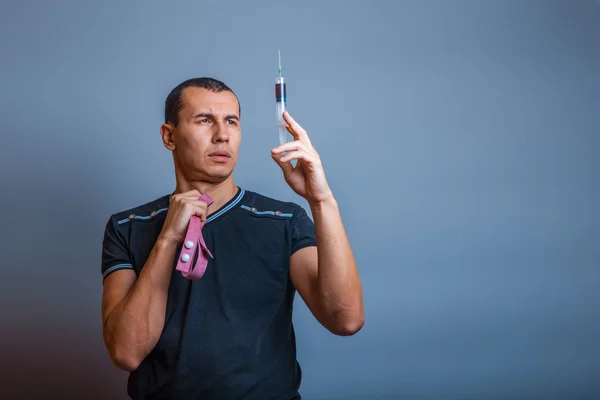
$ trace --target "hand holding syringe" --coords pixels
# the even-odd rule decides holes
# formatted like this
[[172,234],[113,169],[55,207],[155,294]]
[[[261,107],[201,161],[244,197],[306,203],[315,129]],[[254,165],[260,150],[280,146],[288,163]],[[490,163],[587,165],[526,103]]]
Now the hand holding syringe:
[[279,132],[280,145],[270,151],[274,161],[279,165],[283,172],[286,181],[297,194],[308,200],[309,204],[321,204],[332,199],[333,196],[327,182],[319,155],[313,145],[306,130],[291,116],[286,108],[286,86],[285,79],[282,75],[281,60],[279,55],[279,73],[275,80],[276,113],[276,122]]

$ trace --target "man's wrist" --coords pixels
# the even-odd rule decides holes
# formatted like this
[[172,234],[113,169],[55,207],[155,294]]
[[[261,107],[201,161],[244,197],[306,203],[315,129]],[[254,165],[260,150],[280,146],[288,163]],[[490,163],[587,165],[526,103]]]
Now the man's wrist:
[[312,214],[322,212],[328,210],[337,209],[338,205],[336,199],[331,192],[329,195],[322,199],[317,201],[313,201],[309,202]]
[[159,250],[166,250],[178,247],[178,243],[174,240],[170,238],[167,236],[161,234],[157,239],[155,245],[155,247]]

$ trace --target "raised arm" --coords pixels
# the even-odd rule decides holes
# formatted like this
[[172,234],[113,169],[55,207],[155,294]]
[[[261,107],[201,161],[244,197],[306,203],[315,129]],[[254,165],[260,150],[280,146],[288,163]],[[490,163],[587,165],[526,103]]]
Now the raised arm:
[[[272,150],[272,157],[282,169],[286,181],[293,190],[308,201],[313,215],[317,246],[308,246],[295,251],[291,258],[290,277],[299,293],[317,320],[333,333],[340,335],[353,335],[364,325],[364,311],[361,285],[355,260],[342,221],[338,205],[328,185],[320,157],[312,145],[305,130],[285,112],[283,116],[288,124],[288,130],[295,140]],[[300,232],[312,229],[312,223],[302,211],[295,222],[296,229]],[[295,168],[291,163],[295,158],[297,162]],[[281,156],[286,151],[287,155]]]
[[[328,200],[318,204],[313,204],[311,208],[314,219],[314,225],[318,247],[312,246],[303,248],[295,252],[291,257],[290,276],[298,292],[318,321],[332,333],[343,336],[353,335],[360,330],[364,323],[364,313],[361,283],[353,254],[343,226],[336,200],[332,197]],[[308,225],[310,221],[305,221],[304,226]]]

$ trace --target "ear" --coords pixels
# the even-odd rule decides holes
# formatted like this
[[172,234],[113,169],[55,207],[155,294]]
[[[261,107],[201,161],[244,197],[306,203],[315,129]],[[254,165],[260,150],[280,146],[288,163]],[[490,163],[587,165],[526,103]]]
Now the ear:
[[172,151],[175,149],[175,144],[173,139],[174,133],[174,129],[172,125],[168,124],[163,124],[161,127],[160,131],[164,146],[169,150]]

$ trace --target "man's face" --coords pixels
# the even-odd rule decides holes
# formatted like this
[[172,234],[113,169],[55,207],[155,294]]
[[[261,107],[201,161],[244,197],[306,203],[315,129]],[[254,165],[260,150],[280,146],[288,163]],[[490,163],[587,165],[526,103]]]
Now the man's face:
[[172,127],[173,152],[176,164],[185,178],[192,181],[201,180],[216,183],[224,181],[231,175],[237,162],[241,136],[241,130],[239,116],[239,105],[236,97],[231,91],[214,92],[203,88],[189,87],[183,91],[181,99],[183,106],[179,113],[179,122],[177,127]]

